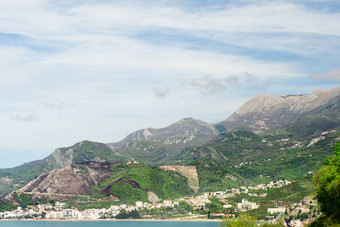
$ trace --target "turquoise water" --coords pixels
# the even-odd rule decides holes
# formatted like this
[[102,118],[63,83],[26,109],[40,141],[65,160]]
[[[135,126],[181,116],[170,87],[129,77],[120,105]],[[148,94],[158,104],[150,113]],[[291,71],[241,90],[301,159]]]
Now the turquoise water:
[[59,222],[37,221],[1,221],[0,224],[1,227],[40,227],[38,226],[45,227],[88,227],[92,226],[107,227],[217,227],[219,222],[168,222],[164,221],[156,222],[150,222],[142,221],[144,222],[136,221],[111,221],[113,222],[107,221],[74,221],[70,222],[64,221]]

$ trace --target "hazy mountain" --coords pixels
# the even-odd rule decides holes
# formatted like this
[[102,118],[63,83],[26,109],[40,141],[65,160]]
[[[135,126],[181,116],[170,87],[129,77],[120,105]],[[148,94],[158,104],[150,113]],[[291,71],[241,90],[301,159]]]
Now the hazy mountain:
[[227,131],[232,131],[238,129],[244,129],[253,131],[257,133],[280,130],[285,130],[294,131],[303,135],[312,134],[316,132],[329,129],[334,128],[340,125],[340,87],[327,91],[322,91],[318,90],[309,95],[287,95],[279,96],[268,94],[257,95],[249,101],[244,104],[226,120],[221,123]]

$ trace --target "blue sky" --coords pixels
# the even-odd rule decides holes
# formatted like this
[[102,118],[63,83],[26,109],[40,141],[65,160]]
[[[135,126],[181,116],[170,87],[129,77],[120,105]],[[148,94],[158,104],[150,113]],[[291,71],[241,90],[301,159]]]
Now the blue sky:
[[297,1],[254,0],[222,1],[162,1],[73,1],[14,0],[0,2],[0,121],[1,127],[0,156],[0,168],[10,167],[47,156],[56,148],[68,146],[83,140],[106,142],[118,141],[133,131],[148,127],[164,127],[185,117],[192,117],[213,123],[224,120],[250,98],[260,93],[285,94],[307,94],[317,89],[330,89],[340,85],[340,1],[315,0]]

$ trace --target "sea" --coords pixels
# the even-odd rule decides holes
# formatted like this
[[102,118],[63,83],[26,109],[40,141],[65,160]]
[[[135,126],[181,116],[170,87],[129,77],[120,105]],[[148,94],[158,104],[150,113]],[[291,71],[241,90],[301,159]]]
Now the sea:
[[172,222],[162,221],[69,221],[71,222],[65,221],[7,221],[0,221],[0,227],[59,227],[93,227],[91,226],[100,227],[218,227],[218,222],[191,222],[185,221],[187,222],[176,221]]

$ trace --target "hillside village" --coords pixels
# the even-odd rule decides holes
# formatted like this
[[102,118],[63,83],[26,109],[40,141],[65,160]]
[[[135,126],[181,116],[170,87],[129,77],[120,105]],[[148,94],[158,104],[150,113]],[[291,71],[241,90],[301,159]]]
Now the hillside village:
[[[192,211],[186,213],[186,217],[193,218],[206,218],[207,216],[194,211],[207,210],[212,198],[218,199],[218,200],[223,202],[223,208],[228,209],[233,213],[245,211],[259,208],[258,204],[251,202],[246,199],[242,199],[241,203],[228,203],[227,199],[244,194],[253,197],[266,197],[267,195],[264,191],[275,188],[280,188],[293,182],[286,180],[280,180],[275,182],[271,182],[267,184],[260,184],[256,186],[243,186],[236,188],[228,189],[224,191],[210,192],[206,192],[196,196],[186,197],[174,200],[165,200],[155,203],[149,203],[140,201],[136,201],[135,205],[119,204],[121,205],[114,205],[109,208],[79,210],[76,208],[67,208],[67,203],[58,201],[53,204],[47,204],[31,205],[24,209],[21,207],[11,211],[0,212],[0,219],[71,219],[88,220],[108,218],[115,218],[121,213],[127,213],[137,211],[141,213],[146,213],[142,211],[159,210],[170,208],[175,208],[180,206],[184,203],[190,206]],[[272,208],[268,208],[268,214],[284,213],[286,211],[286,207],[274,206]],[[210,213],[210,218],[221,218],[231,214],[223,213]],[[141,218],[156,218],[158,217],[146,214],[141,216]],[[300,204],[303,211],[309,210],[309,208]],[[281,205],[280,203],[275,205]]]

